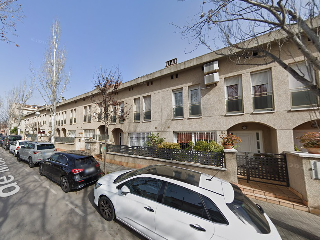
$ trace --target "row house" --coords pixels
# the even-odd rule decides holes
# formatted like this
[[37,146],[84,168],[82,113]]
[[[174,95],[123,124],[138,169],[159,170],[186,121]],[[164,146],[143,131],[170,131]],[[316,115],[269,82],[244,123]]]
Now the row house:
[[[295,147],[302,147],[297,138],[307,131],[318,131],[318,97],[296,80],[286,71],[276,63],[265,64],[262,59],[248,59],[246,63],[241,65],[231,61],[229,57],[212,52],[205,55],[180,63],[175,59],[168,61],[163,69],[121,84],[116,99],[122,102],[119,107],[115,107],[110,117],[110,124],[108,128],[109,142],[119,145],[140,146],[145,145],[150,133],[157,133],[167,141],[180,143],[182,147],[186,147],[189,141],[195,142],[201,140],[208,141],[212,140],[219,141],[221,134],[232,133],[242,138],[242,142],[238,144],[237,149],[242,152],[278,153],[285,151],[292,151]],[[105,133],[104,124],[101,120],[101,113],[94,100],[97,96],[97,90],[89,92],[61,102],[57,105],[56,128],[56,136],[79,138],[79,142],[88,139],[99,141]],[[299,50],[292,45],[283,46],[281,56],[283,61],[296,69],[313,83],[318,84],[319,78],[319,72],[308,68]],[[39,111],[38,121],[40,125],[40,132],[44,134],[51,133],[50,124],[51,112],[45,108]],[[35,117],[33,112],[25,120],[26,132],[31,131],[27,130],[29,121],[34,124]],[[125,111],[130,112],[125,119],[116,116],[122,115]]]

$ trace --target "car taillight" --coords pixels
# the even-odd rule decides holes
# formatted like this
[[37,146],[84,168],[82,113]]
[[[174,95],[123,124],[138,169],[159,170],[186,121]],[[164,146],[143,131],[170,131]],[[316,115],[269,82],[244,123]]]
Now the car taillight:
[[16,148],[17,152],[20,148],[20,146],[16,147]]
[[7,140],[7,144],[9,144],[9,140]]
[[98,163],[94,166],[99,167],[100,167],[100,164]]
[[57,149],[54,149],[54,151],[57,151]]
[[38,151],[33,151],[34,155],[35,154],[41,153]]
[[73,174],[77,174],[84,171],[84,169],[72,169],[72,172]]

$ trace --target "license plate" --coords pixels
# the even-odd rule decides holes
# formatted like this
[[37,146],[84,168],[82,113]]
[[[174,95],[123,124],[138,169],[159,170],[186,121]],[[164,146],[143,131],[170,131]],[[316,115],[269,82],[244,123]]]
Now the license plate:
[[91,168],[87,168],[85,171],[86,174],[89,174],[94,172],[95,171],[95,167],[89,167]]

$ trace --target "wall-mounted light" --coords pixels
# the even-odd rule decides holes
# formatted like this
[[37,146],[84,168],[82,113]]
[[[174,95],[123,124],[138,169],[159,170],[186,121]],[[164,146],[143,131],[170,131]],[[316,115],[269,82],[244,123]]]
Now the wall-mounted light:
[[242,125],[242,129],[245,130],[247,129],[247,126],[244,125],[243,127]]

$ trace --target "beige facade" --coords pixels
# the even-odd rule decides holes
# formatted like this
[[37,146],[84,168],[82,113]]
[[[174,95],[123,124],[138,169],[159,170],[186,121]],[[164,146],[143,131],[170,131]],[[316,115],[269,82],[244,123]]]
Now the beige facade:
[[[295,145],[300,147],[296,137],[307,131],[317,131],[315,122],[310,120],[317,120],[318,106],[318,98],[294,81],[284,69],[275,63],[255,65],[238,65],[226,57],[214,53],[210,53],[181,63],[171,65],[158,71],[124,83],[120,87],[117,99],[123,101],[125,107],[129,114],[125,121],[121,123],[117,120],[109,125],[109,141],[115,144],[128,145],[143,145],[149,133],[158,133],[169,142],[183,142],[202,140],[215,140],[219,142],[219,135],[228,132],[241,136],[242,142],[238,147],[239,151],[279,153],[285,151],[293,151]],[[56,137],[77,137],[75,148],[82,148],[87,140],[100,140],[99,136],[104,134],[104,123],[98,120],[97,106],[94,101],[96,90],[58,103],[57,112]],[[294,46],[287,46],[282,49],[282,58],[286,63],[293,64],[304,60]],[[38,118],[42,135],[47,136],[50,132],[50,110],[42,109]],[[26,117],[24,124],[27,133],[34,133],[36,118],[32,112]],[[313,79],[319,80],[319,73],[315,71]],[[258,64],[259,60],[252,60],[248,63]],[[301,63],[299,67],[306,66]]]

